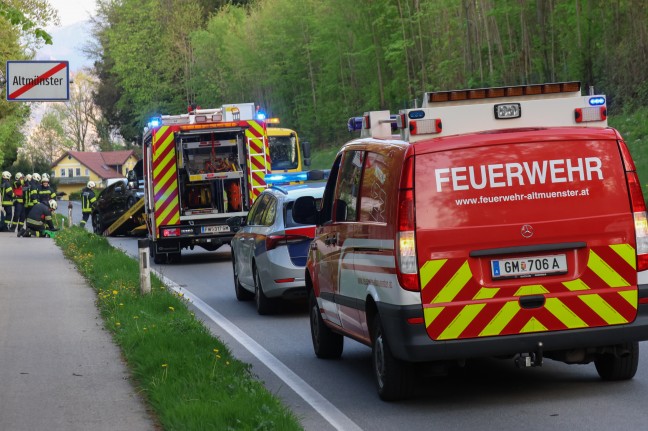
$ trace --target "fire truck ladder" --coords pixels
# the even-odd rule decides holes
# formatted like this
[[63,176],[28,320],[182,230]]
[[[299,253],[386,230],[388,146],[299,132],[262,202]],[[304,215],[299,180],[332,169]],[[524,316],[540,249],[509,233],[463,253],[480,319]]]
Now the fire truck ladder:
[[265,180],[265,176],[268,172],[267,155],[266,151],[267,145],[263,137],[252,137],[246,134],[246,140],[248,151],[247,161],[248,169],[248,182],[250,189],[250,204],[256,199],[267,186]]
[[[104,230],[103,235],[106,236],[110,236],[114,233],[127,222],[131,221],[132,218],[137,224],[141,220],[144,212],[144,198],[141,198],[128,210],[119,218],[112,224]],[[128,233],[136,233],[142,231],[142,226],[138,225]]]

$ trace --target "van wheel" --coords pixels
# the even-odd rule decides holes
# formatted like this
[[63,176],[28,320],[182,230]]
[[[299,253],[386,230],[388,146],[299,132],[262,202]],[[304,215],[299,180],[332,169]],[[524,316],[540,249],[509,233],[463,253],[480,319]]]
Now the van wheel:
[[373,324],[372,351],[372,363],[378,391],[380,398],[385,401],[391,401],[406,398],[410,392],[412,381],[412,365],[396,358],[392,354],[388,343],[385,336],[378,314],[374,319]]
[[254,294],[245,289],[240,283],[238,273],[236,267],[236,263],[233,252],[232,253],[233,277],[235,292],[236,297],[238,301],[247,301],[253,298]]
[[332,331],[325,323],[322,318],[313,289],[309,296],[309,306],[311,335],[314,351],[318,358],[327,359],[337,359],[342,355],[344,343],[344,337],[341,335]]
[[258,272],[255,266],[254,270],[255,300],[257,311],[259,315],[267,315],[273,313],[275,309],[274,302],[273,300],[267,297],[263,291],[262,283]]
[[603,380],[612,381],[627,380],[632,379],[635,375],[638,367],[639,353],[639,346],[638,342],[632,342],[615,346],[614,352],[599,355],[594,361],[596,369],[599,375]]

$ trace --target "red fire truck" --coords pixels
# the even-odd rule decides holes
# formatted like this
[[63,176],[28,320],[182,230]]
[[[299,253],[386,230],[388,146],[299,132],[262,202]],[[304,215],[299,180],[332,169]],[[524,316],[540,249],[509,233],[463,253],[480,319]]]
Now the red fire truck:
[[245,216],[251,204],[266,186],[265,176],[271,169],[266,124],[257,118],[254,103],[226,104],[217,109],[191,109],[187,114],[175,115],[165,115],[152,119],[143,132],[144,218],[146,223],[151,255],[155,263],[178,261],[184,248],[192,249],[197,245],[211,252],[230,242],[234,234],[226,223],[226,219],[233,216]]

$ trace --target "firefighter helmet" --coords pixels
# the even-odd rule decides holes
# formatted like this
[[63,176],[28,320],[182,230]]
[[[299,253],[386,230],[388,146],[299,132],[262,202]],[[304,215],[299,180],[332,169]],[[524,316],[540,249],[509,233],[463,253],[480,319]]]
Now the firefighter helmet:
[[32,176],[31,174],[27,174],[26,176],[25,174],[25,179],[26,181],[30,181],[32,180]]
[[49,182],[49,175],[45,173],[43,173],[41,177],[41,182]]
[[6,171],[2,172],[2,178],[5,179],[10,179],[11,177],[11,173],[9,171]]
[[88,181],[87,186],[90,190],[91,189],[95,188],[96,185],[94,181]]
[[49,206],[52,210],[56,210],[57,208],[57,201],[53,199],[49,200]]
[[32,178],[38,182],[42,181],[41,180],[41,178],[40,174],[36,173],[34,173],[32,177],[34,177]]
[[22,177],[23,179],[23,174],[19,172],[18,171],[15,175],[15,180],[17,181],[21,179]]

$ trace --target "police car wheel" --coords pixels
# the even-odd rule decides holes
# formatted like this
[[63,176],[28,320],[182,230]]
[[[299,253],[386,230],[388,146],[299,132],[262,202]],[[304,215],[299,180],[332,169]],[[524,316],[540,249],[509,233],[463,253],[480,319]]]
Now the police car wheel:
[[609,381],[629,380],[633,378],[636,373],[638,367],[639,353],[639,346],[638,342],[632,342],[615,346],[614,352],[602,354],[595,360],[596,369],[601,379]]
[[257,311],[259,315],[267,315],[273,313],[275,310],[274,301],[266,296],[264,292],[259,274],[255,266],[254,268],[254,275],[255,295],[254,295]]
[[324,322],[321,315],[314,292],[311,290],[309,297],[309,306],[311,335],[314,351],[318,358],[327,359],[337,359],[342,355],[344,344],[344,337],[332,331]]
[[411,375],[412,365],[395,358],[392,354],[388,343],[385,338],[384,333],[379,316],[375,316],[373,324],[372,349],[372,363],[378,391],[378,394],[382,400],[389,401],[397,400],[405,398],[409,395],[411,385],[413,380]]
[[247,301],[251,300],[254,296],[254,294],[245,289],[240,283],[238,273],[236,267],[236,263],[233,250],[232,252],[233,277],[233,278],[236,297],[238,301]]

